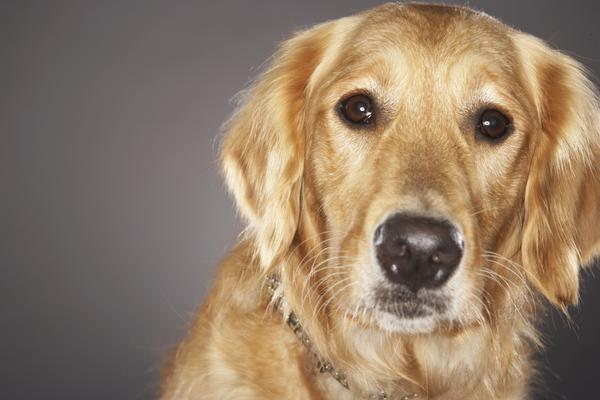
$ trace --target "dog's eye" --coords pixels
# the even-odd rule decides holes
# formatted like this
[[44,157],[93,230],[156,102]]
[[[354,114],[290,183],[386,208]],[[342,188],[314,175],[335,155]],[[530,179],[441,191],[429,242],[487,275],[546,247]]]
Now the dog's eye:
[[365,125],[372,122],[374,115],[374,107],[371,98],[363,94],[356,94],[347,98],[340,103],[339,110],[345,120],[352,124],[359,125]]
[[481,114],[477,128],[479,133],[491,139],[498,139],[506,135],[509,131],[511,127],[511,122],[504,114],[494,109],[487,109]]

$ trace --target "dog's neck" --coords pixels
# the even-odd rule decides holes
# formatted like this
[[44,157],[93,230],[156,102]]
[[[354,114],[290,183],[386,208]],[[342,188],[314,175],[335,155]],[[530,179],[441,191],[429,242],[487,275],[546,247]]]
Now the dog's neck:
[[[328,374],[347,390],[351,391],[355,388],[349,381],[345,373],[335,368],[331,362],[321,357],[312,344],[310,336],[299,320],[295,313],[289,307],[285,299],[281,285],[279,276],[275,274],[267,275],[265,285],[271,297],[270,303],[275,311],[282,315],[287,325],[306,349],[308,354],[314,365],[314,370],[320,374]],[[368,393],[369,399],[374,400],[392,400],[386,391],[382,390],[373,391]],[[398,400],[403,400],[418,399],[418,394],[416,393],[403,395]]]

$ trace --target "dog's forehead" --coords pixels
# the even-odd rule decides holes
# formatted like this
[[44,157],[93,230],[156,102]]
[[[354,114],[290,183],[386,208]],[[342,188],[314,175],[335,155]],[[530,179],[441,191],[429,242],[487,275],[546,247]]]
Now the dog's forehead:
[[439,62],[441,57],[448,58],[474,54],[501,59],[511,52],[513,45],[511,37],[512,29],[484,13],[457,6],[415,4],[411,5],[387,4],[363,15],[362,19],[356,26],[355,30],[349,34],[345,41],[344,57],[349,63],[375,57],[380,53],[388,53],[395,50],[412,59],[418,59],[421,63],[428,59]]
[[[362,15],[351,30],[344,30],[344,36],[339,38],[340,46],[332,46],[328,51],[332,54],[318,84],[314,86],[326,91],[334,86],[333,97],[357,87],[369,88],[376,87],[391,93],[406,91],[412,86],[416,93],[431,92],[433,84],[437,84],[437,89],[457,96],[477,90],[483,90],[490,82],[498,86],[503,81],[514,81],[517,74],[516,61],[519,56],[512,37],[514,30],[489,16],[461,7],[448,6],[387,4]],[[446,90],[450,85],[454,90]]]
[[462,30],[466,32],[475,30],[481,33],[492,34],[504,34],[511,28],[485,13],[465,7],[450,5],[402,4],[393,3],[374,8],[363,14],[363,27],[376,30],[393,29],[416,35],[415,39],[426,42],[430,45],[444,39],[450,33]]

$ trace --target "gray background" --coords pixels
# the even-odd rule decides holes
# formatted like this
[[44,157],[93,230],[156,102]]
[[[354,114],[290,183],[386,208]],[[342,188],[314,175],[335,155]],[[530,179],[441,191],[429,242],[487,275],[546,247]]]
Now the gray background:
[[[234,241],[240,226],[216,170],[215,152],[219,127],[233,109],[228,100],[245,85],[284,37],[292,30],[368,8],[378,1],[249,1],[202,2],[106,1],[0,1],[0,397],[4,399],[148,399],[154,397],[158,367],[167,349],[182,337],[193,311],[208,291],[216,264]],[[539,398],[600,399],[599,339],[600,280],[587,276],[583,291],[583,308],[575,311],[571,328],[557,313],[547,315],[548,352],[540,358],[545,388]],[[600,8],[592,1],[474,1],[470,4],[555,44],[600,73]]]

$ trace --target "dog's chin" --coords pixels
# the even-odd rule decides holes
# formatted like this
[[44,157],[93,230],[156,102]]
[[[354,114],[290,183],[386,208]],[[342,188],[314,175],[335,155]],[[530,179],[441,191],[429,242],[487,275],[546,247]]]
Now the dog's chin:
[[374,319],[379,328],[386,332],[404,334],[421,334],[432,333],[439,327],[440,323],[444,318],[448,310],[449,298],[438,291],[421,290],[415,294],[405,288],[391,287],[385,287],[383,286],[378,288],[376,297],[377,301],[374,311]]
[[423,306],[411,306],[400,313],[381,309],[375,311],[374,319],[378,327],[385,332],[412,335],[433,333],[438,327],[440,314],[438,312]]

